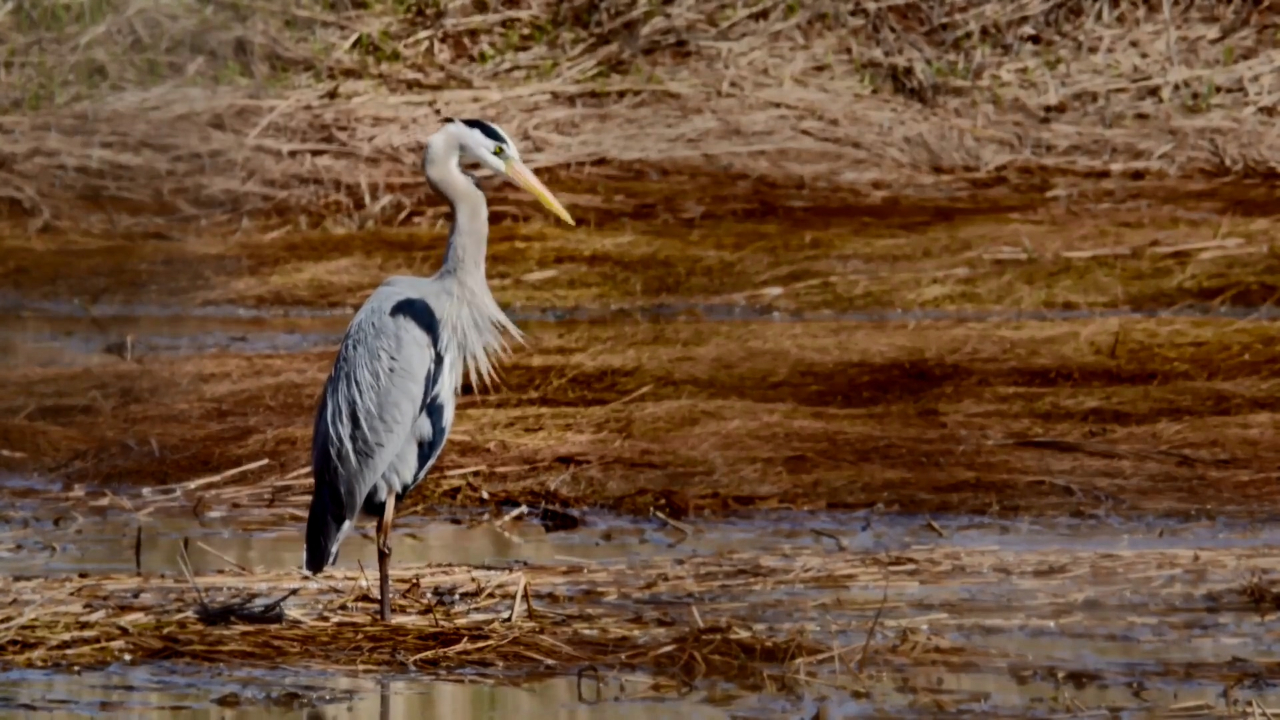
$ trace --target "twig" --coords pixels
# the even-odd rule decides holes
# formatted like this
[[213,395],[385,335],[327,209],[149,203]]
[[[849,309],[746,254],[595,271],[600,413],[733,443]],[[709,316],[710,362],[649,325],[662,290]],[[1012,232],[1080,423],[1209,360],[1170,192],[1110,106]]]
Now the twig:
[[656,385],[651,383],[619,399],[605,405],[605,407],[612,407],[626,403],[639,397],[646,393]]
[[941,538],[948,538],[947,534],[933,519],[929,518],[927,521],[927,526]]
[[261,467],[269,463],[266,458],[211,476],[172,485],[149,488],[144,488],[142,492],[144,496],[153,494],[161,491],[176,490],[180,491],[193,489],[201,486],[220,481],[241,473]]
[[691,604],[689,607],[696,626],[698,628],[704,628],[705,626],[699,613],[696,605]]
[[513,600],[513,604],[507,619],[508,622],[515,622],[519,615],[521,604],[526,589],[527,581],[525,574],[521,572],[519,582]]
[[506,514],[494,522],[494,526],[500,528],[508,522],[529,512],[529,508],[522,504]]
[[815,535],[832,540],[836,545],[837,549],[842,552],[847,551],[848,547],[846,542],[842,538],[824,530],[814,528],[810,530]]
[[180,547],[180,552],[178,558],[180,566],[184,573],[190,585],[196,593],[200,606],[207,606],[204,596],[199,586],[196,582],[192,571],[187,552],[187,548],[186,537]]
[[660,519],[670,526],[678,530],[683,533],[684,537],[681,542],[693,536],[694,532],[693,527],[678,521],[674,520],[655,508],[650,508],[651,515]]
[[205,544],[201,541],[197,541],[196,544],[207,552],[223,560],[233,567],[246,574],[251,574],[251,570],[243,565],[235,561],[229,557]]
[[888,588],[889,585],[888,578],[886,578],[883,592],[882,601],[871,621],[864,644],[860,652],[856,665],[857,671],[859,675],[864,674],[866,661],[873,638],[883,612],[887,604]]
[[[524,594],[527,613],[530,621],[536,622],[537,619],[532,601],[532,585],[525,578],[524,582],[525,590]],[[521,577],[524,578],[523,572]]]

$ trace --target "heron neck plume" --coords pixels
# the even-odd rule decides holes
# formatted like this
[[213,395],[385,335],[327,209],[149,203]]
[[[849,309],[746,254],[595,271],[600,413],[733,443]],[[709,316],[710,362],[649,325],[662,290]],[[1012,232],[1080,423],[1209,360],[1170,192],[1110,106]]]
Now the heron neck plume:
[[503,331],[522,341],[522,335],[498,305],[489,289],[485,272],[485,260],[489,227],[487,202],[483,192],[460,170],[461,143],[451,124],[429,138],[424,160],[425,172],[429,185],[449,202],[452,213],[452,224],[443,265],[428,281],[443,300],[441,350],[456,393],[460,392],[464,368],[475,388],[482,379],[487,386],[492,384],[496,370],[494,360],[508,350]]

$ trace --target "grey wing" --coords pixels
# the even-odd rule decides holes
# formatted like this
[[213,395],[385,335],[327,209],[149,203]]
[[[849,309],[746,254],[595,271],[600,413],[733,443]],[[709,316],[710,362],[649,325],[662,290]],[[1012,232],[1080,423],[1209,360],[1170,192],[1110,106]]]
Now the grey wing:
[[365,500],[394,465],[406,446],[418,435],[423,402],[438,367],[436,345],[439,334],[438,318],[428,303],[420,298],[403,298],[387,303],[375,297],[354,318],[342,343],[317,412],[312,447],[315,488],[307,524],[306,565],[314,573],[333,561],[340,538],[356,517]]
[[448,430],[446,422],[442,416],[440,403],[428,400],[424,404],[423,409],[416,422],[412,433],[383,474],[381,482],[377,483],[364,499],[362,509],[365,514],[375,517],[382,517],[388,495],[395,495],[398,499],[420,482],[430,469],[443,446]]
[[444,366],[443,358],[438,352],[427,378],[419,411],[410,434],[383,474],[381,480],[364,499],[363,510],[368,515],[380,518],[388,495],[402,496],[423,479],[442,450],[452,420],[453,396],[439,385]]

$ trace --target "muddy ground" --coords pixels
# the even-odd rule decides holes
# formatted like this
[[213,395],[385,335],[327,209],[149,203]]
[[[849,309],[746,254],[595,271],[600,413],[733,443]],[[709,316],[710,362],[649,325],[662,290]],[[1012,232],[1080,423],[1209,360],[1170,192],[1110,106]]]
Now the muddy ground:
[[[525,324],[530,340],[505,363],[503,389],[466,397],[434,481],[415,493],[414,505],[487,503],[496,498],[645,513],[654,507],[677,516],[749,507],[866,508],[919,512],[1042,513],[1268,514],[1274,510],[1280,326],[1242,312],[1231,318],[1098,318],[1033,322],[718,322]],[[678,200],[670,189],[636,218],[579,211],[583,227],[565,230],[539,218],[519,222],[520,204],[495,223],[489,266],[497,296],[513,308],[616,308],[707,303],[763,309],[852,312],[902,308],[1012,310],[1264,306],[1280,291],[1280,257],[1273,245],[1275,221],[1251,186],[1183,194],[1176,205],[1163,189],[1094,204],[1037,196],[994,196],[922,206],[819,203],[805,211],[783,209],[795,196],[758,189],[761,215],[709,205],[698,220],[671,213]],[[228,482],[248,484],[307,466],[311,415],[334,351],[328,347],[299,353],[105,356],[86,366],[7,365],[0,375],[0,468],[96,485],[172,483],[267,459],[268,464]],[[434,270],[444,227],[396,232],[240,234],[194,239],[4,237],[4,281],[21,300],[82,298],[85,306],[217,304],[327,308],[356,305],[385,274]],[[570,187],[568,207],[586,190]]]

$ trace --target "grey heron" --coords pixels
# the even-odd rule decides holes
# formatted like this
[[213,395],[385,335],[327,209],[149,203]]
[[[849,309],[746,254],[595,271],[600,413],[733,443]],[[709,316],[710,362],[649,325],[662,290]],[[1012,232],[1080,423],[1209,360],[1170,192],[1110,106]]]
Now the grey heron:
[[362,305],[349,324],[321,396],[314,423],[312,449],[314,486],[306,528],[303,565],[315,575],[336,561],[340,544],[361,514],[377,518],[377,541],[382,621],[390,618],[389,539],[395,505],[426,476],[441,452],[451,426],[465,371],[475,388],[479,378],[491,383],[496,359],[508,350],[505,334],[521,340],[522,334],[493,299],[485,275],[488,228],[488,205],[474,178],[462,171],[460,163],[464,154],[522,187],[568,224],[575,224],[569,213],[523,162],[514,144],[498,126],[481,120],[445,118],[445,125],[428,139],[422,162],[428,184],[447,199],[453,213],[443,265],[430,277],[393,276],[385,280]]

